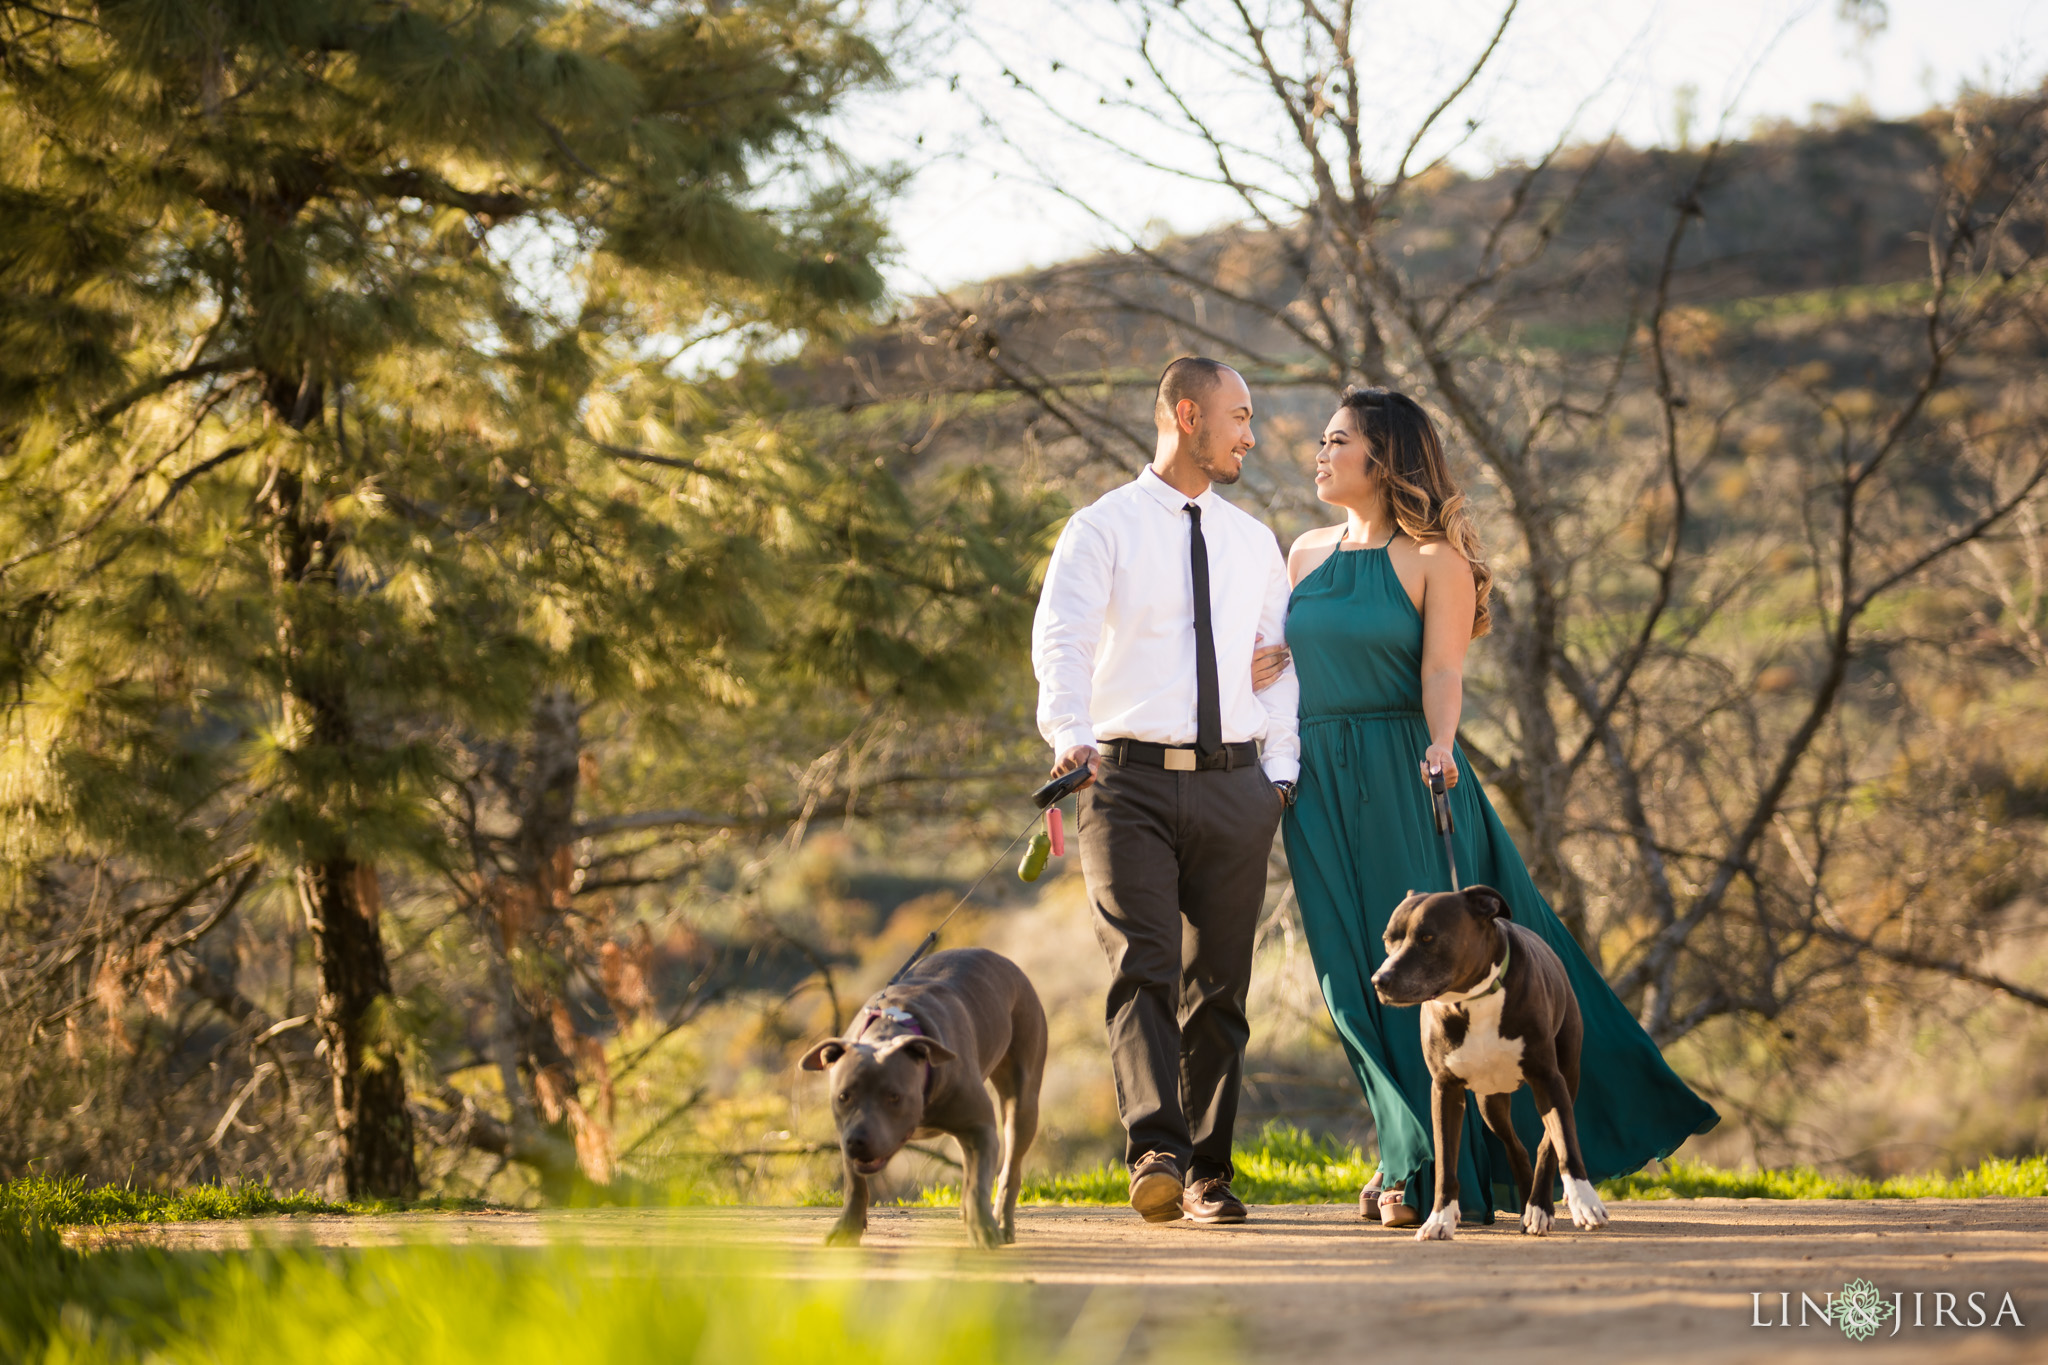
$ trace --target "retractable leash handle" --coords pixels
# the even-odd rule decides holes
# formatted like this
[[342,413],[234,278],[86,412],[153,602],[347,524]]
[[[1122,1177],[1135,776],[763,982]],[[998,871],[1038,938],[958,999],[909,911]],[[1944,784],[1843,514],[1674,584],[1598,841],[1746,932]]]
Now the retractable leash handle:
[[1429,783],[1432,794],[1433,815],[1437,829],[1443,839],[1450,879],[1450,889],[1454,892],[1462,889],[1458,874],[1453,843],[1453,821],[1448,795],[1448,785],[1444,771],[1440,766],[1429,771]]

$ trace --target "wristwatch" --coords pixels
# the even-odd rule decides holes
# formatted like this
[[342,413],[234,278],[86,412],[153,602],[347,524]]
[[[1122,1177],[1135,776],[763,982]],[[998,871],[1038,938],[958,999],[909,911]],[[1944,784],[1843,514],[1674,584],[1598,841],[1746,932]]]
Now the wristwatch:
[[1297,792],[1297,783],[1290,780],[1282,780],[1271,783],[1279,795],[1284,807],[1292,807],[1295,803]]

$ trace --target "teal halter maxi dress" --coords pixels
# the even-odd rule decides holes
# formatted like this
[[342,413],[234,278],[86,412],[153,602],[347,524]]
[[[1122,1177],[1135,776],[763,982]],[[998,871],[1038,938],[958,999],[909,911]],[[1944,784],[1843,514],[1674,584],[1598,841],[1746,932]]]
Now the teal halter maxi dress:
[[[1420,1008],[1382,1006],[1369,981],[1386,956],[1382,937],[1394,907],[1411,891],[1448,890],[1448,871],[1419,768],[1430,740],[1421,700],[1422,620],[1382,549],[1336,550],[1293,590],[1285,633],[1299,678],[1302,767],[1296,803],[1286,813],[1282,830],[1302,921],[1327,1006],[1374,1117],[1386,1187],[1405,1184],[1407,1204],[1426,1211],[1434,1198],[1431,1082],[1420,1044]],[[1638,1169],[1716,1124],[1719,1115],[1679,1078],[1550,909],[1461,752],[1461,781],[1451,794],[1458,873],[1464,884],[1488,884],[1504,895],[1515,921],[1542,936],[1563,960],[1586,1024],[1575,1119],[1589,1175],[1595,1182]],[[1485,1128],[1478,1104],[1466,1105],[1459,1168],[1461,1219],[1491,1223],[1495,1210],[1520,1211],[1520,1200],[1503,1147]],[[1512,1099],[1514,1125],[1532,1159],[1543,1131],[1526,1085]]]

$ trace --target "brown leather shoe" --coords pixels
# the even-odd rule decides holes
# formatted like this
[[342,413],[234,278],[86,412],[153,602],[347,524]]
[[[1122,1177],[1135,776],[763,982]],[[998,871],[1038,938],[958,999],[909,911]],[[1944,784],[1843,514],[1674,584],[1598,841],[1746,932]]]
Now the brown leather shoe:
[[1240,1224],[1247,1220],[1247,1208],[1232,1192],[1227,1178],[1211,1177],[1189,1183],[1180,1199],[1180,1209],[1192,1221],[1203,1225]]
[[1149,1222],[1177,1221],[1182,1215],[1183,1182],[1178,1162],[1169,1153],[1149,1152],[1134,1165],[1131,1172],[1129,1203]]

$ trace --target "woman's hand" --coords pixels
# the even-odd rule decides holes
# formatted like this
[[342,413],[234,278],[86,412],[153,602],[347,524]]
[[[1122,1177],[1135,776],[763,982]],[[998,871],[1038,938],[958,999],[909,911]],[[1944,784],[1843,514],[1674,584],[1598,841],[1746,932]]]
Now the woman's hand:
[[1291,659],[1290,651],[1284,643],[1270,647],[1258,648],[1264,637],[1259,634],[1255,641],[1255,649],[1252,664],[1252,681],[1255,692],[1265,690],[1283,674]]
[[1439,768],[1444,772],[1447,789],[1454,789],[1458,783],[1460,774],[1451,746],[1433,743],[1425,750],[1425,757],[1420,766],[1423,782],[1428,786],[1432,769]]

